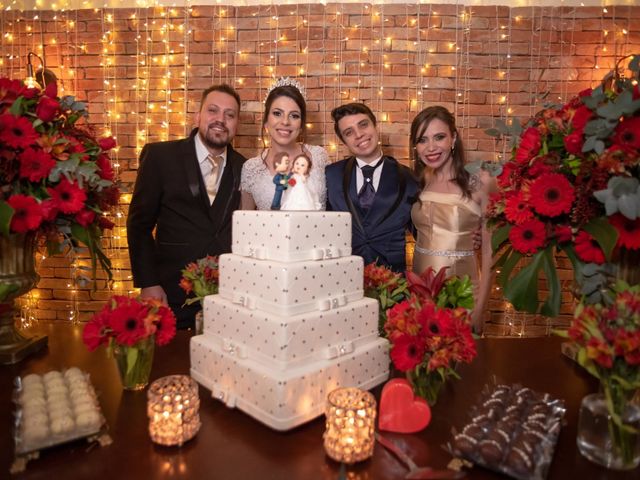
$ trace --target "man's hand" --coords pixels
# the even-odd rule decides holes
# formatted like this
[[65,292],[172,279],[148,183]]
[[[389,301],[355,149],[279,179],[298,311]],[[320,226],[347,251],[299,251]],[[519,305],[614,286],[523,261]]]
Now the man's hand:
[[166,294],[163,288],[159,285],[154,285],[154,286],[142,288],[141,291],[141,298],[143,299],[150,298],[159,299],[162,303],[166,304],[168,303]]

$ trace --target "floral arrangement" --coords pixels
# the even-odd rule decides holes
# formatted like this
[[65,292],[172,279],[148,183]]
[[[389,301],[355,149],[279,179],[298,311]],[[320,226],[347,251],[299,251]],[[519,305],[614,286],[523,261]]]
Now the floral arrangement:
[[[608,85],[606,81],[597,88],[585,90],[566,104],[543,109],[525,125],[511,158],[502,168],[497,177],[499,191],[492,196],[488,214],[490,224],[494,229],[492,241],[494,252],[503,251],[496,264],[501,270],[497,280],[503,287],[504,295],[516,309],[555,317],[561,308],[560,283],[554,261],[555,252],[563,251],[571,261],[582,294],[589,296],[591,301],[601,301],[602,286],[612,272],[605,264],[624,256],[627,251],[638,251],[640,246],[640,91],[637,83],[616,75]],[[543,270],[550,290],[541,308],[538,296],[538,275]],[[629,69],[640,78],[640,56],[635,55],[629,63]],[[524,256],[531,261],[518,272],[514,268]]]
[[599,379],[604,391],[607,406],[611,419],[609,426],[614,446],[625,462],[632,459],[634,446],[629,442],[634,441],[640,433],[637,428],[622,421],[622,414],[626,405],[640,385],[640,285],[630,286],[623,281],[618,281],[613,290],[613,301],[610,305],[601,303],[586,305],[581,303],[576,310],[572,324],[568,331],[557,332],[564,336],[568,336],[578,348],[577,361],[590,373]]
[[180,281],[180,287],[185,291],[187,295],[192,294],[196,296],[186,299],[185,305],[189,305],[196,302],[202,302],[205,296],[218,293],[219,279],[219,267],[218,256],[207,256],[189,264],[182,271],[182,277]]
[[84,104],[69,96],[57,98],[57,84],[51,83],[43,90],[27,87],[20,81],[0,77],[0,234],[7,236],[12,233],[42,232],[46,237],[49,253],[56,253],[65,250],[76,253],[81,243],[87,246],[92,262],[94,279],[98,261],[111,279],[111,262],[102,251],[100,240],[103,230],[112,228],[114,224],[104,215],[118,203],[119,196],[108,154],[115,146],[113,138],[97,138],[87,124],[80,125],[88,115]]
[[415,393],[425,398],[432,405],[436,402],[439,389],[449,377],[460,378],[454,369],[459,362],[469,363],[477,355],[470,324],[470,309],[474,307],[470,279],[445,278],[446,266],[437,273],[429,267],[421,276],[407,271],[408,298],[397,303],[387,310],[384,331],[391,344],[390,356],[395,368],[406,373],[407,378],[413,386]]
[[171,309],[156,299],[140,299],[123,296],[113,296],[102,309],[93,316],[83,329],[82,338],[89,351],[93,351],[102,345],[106,345],[109,353],[115,357],[124,389],[139,390],[148,383],[152,365],[155,345],[164,346],[172,340],[176,333],[176,318]]
[[402,274],[394,272],[385,266],[378,265],[374,262],[365,266],[364,271],[364,296],[378,300],[379,304],[379,331],[382,336],[384,333],[384,325],[386,321],[386,311],[397,303],[410,297],[407,282]]
[[171,309],[156,299],[140,299],[123,296],[113,296],[101,310],[93,316],[83,329],[83,340],[89,351],[93,351],[103,344],[112,349],[117,344],[129,347],[133,347],[140,342],[153,337],[157,346],[163,346],[169,343],[176,333],[176,319]]

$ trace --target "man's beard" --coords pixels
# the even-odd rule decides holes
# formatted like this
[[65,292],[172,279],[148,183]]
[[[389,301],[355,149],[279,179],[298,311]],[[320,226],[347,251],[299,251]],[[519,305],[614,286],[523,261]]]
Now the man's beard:
[[228,146],[231,140],[227,129],[224,127],[227,132],[220,132],[222,135],[226,133],[226,138],[222,139],[216,138],[215,134],[211,134],[209,127],[204,133],[199,129],[199,134],[201,139],[206,146],[213,149],[220,149],[224,148]]

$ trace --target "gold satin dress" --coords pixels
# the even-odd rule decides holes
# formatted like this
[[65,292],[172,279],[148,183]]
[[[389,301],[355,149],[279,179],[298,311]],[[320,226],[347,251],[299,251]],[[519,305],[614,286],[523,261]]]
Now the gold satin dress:
[[481,207],[471,199],[465,198],[457,193],[446,193],[423,191],[412,208],[411,215],[413,223],[417,231],[417,237],[413,260],[413,271],[419,275],[430,266],[434,268],[436,272],[443,266],[448,266],[447,276],[456,275],[460,277],[468,274],[473,284],[477,288],[479,276],[479,262],[473,248],[473,233],[480,225],[482,214]]

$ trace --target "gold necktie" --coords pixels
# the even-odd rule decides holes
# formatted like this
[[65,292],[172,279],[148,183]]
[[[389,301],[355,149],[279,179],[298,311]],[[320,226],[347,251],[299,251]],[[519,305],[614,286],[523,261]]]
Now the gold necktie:
[[208,194],[210,202],[212,203],[217,193],[218,180],[223,160],[223,156],[216,156],[209,154],[206,159],[211,163],[212,168],[205,182],[206,190]]

